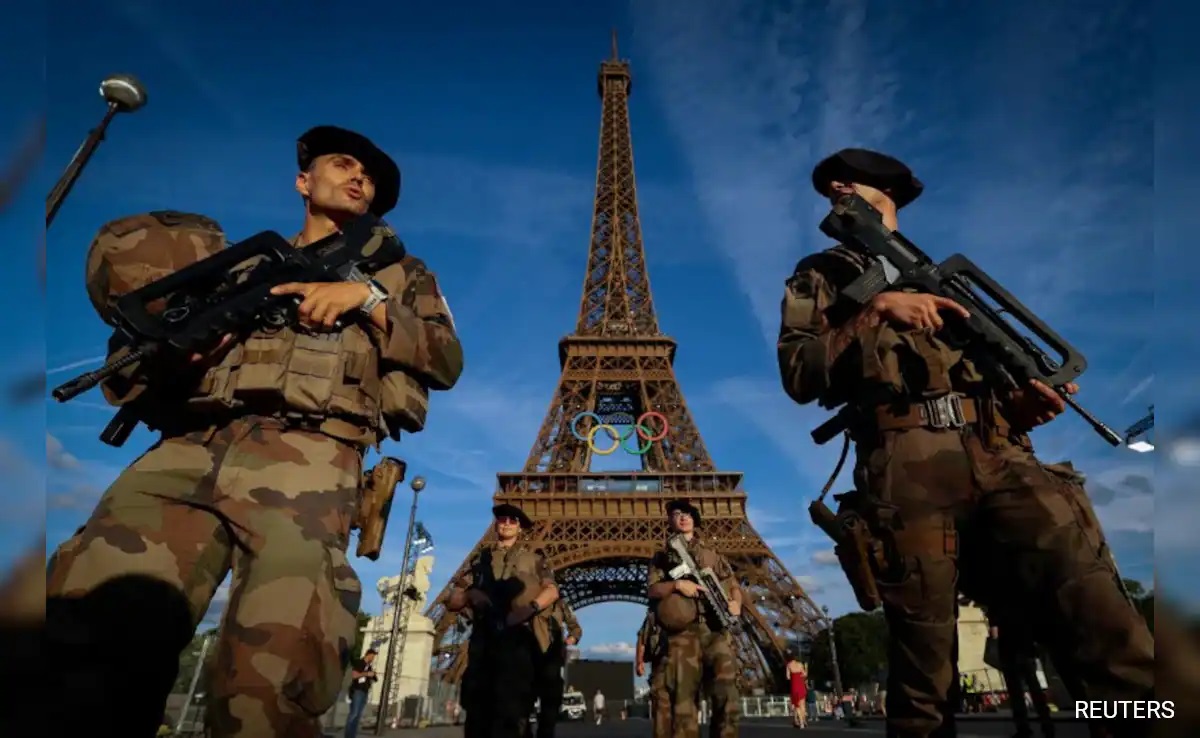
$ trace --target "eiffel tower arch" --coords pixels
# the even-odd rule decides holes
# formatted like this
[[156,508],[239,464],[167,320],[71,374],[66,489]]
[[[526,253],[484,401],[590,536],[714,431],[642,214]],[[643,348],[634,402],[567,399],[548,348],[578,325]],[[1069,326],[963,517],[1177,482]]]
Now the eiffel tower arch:
[[[630,63],[619,58],[614,33],[611,57],[601,63],[597,84],[603,105],[592,230],[576,330],[558,343],[562,374],[522,472],[500,473],[494,501],[519,505],[536,523],[528,536],[547,556],[563,595],[577,609],[596,603],[618,601],[648,605],[645,586],[648,562],[666,541],[665,503],[676,498],[688,498],[701,510],[704,536],[729,560],[746,593],[742,631],[736,639],[743,690],[787,691],[783,652],[794,639],[814,633],[824,620],[820,611],[748,521],[741,472],[717,471],[690,413],[673,370],[677,343],[660,331],[652,297],[639,220],[628,104],[631,82]],[[640,457],[640,470],[625,472],[590,471],[594,455],[585,439],[598,420],[579,413],[593,413],[611,426],[632,426],[639,417],[657,439]],[[445,609],[448,583],[426,613],[436,623],[432,679],[456,683],[466,667],[469,623]],[[459,578],[476,552],[493,539],[490,528],[449,581]],[[613,441],[602,428],[595,444],[605,451]]]

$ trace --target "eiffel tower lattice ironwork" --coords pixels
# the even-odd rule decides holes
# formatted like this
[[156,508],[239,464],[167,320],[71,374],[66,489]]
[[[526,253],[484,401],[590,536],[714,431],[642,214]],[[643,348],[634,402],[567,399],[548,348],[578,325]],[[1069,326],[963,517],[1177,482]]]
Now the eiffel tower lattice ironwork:
[[[602,116],[592,232],[579,315],[574,333],[560,340],[561,379],[522,473],[499,473],[495,501],[517,504],[536,522],[530,538],[547,556],[563,594],[576,609],[600,602],[619,601],[646,604],[646,564],[666,540],[664,505],[673,498],[689,498],[701,511],[704,535],[728,558],[747,593],[742,632],[736,638],[743,690],[786,691],[783,650],[822,627],[823,615],[748,521],[741,473],[716,470],[690,414],[673,370],[676,343],[660,331],[653,304],[639,222],[628,106],[631,83],[630,64],[618,57],[614,32],[611,58],[602,62],[598,79]],[[596,420],[576,416],[592,412],[611,424],[629,426],[646,411],[666,417],[666,435],[639,457],[641,470],[629,472],[589,472],[594,454],[574,433],[585,436]],[[465,669],[467,620],[444,609],[449,583],[427,611],[435,626],[432,679],[456,684]],[[595,442],[602,449],[612,444],[602,432]],[[493,540],[490,529],[476,546],[475,551]],[[450,581],[464,574],[469,556]]]

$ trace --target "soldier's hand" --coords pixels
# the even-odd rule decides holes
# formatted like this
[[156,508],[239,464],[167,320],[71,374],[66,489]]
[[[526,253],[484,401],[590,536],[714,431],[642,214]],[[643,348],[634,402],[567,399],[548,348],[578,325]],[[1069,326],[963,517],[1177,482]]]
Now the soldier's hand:
[[362,307],[371,296],[370,288],[364,283],[358,282],[336,282],[332,283],[288,283],[276,286],[270,290],[272,295],[294,294],[303,298],[297,310],[301,322],[310,327],[332,328],[343,314]]
[[645,664],[639,661],[635,667],[635,673],[637,677],[641,677],[645,675]]
[[951,312],[965,319],[970,317],[970,313],[963,306],[948,298],[927,294],[920,294],[900,292],[885,292],[878,295],[872,300],[870,308],[886,321],[906,327],[921,329],[939,330],[945,325],[940,311]]
[[577,642],[574,637],[568,636],[565,640],[566,645],[570,646],[574,646]]
[[518,625],[530,619],[534,613],[531,607],[525,606],[512,611],[505,617],[505,624],[509,627]]
[[492,604],[489,597],[479,589],[471,589],[467,591],[467,598],[469,603],[473,609],[482,609],[491,607]]
[[205,352],[199,353],[193,353],[190,358],[191,364],[204,365],[214,365],[220,362],[225,355],[232,348],[233,344],[234,334],[226,334],[222,338],[217,346]]
[[735,600],[731,600],[728,607],[730,614],[734,617],[740,617],[741,611],[741,603]]
[[677,580],[675,583],[675,591],[684,596],[690,598],[695,598],[699,596],[701,592],[705,591],[705,588],[697,583],[689,580]]
[[[1020,430],[1030,430],[1051,421],[1064,411],[1066,407],[1065,401],[1054,389],[1035,379],[1031,379],[1027,387],[1013,391],[1009,396],[1010,421]],[[1062,388],[1068,394],[1078,393],[1078,386],[1074,383],[1069,383]]]

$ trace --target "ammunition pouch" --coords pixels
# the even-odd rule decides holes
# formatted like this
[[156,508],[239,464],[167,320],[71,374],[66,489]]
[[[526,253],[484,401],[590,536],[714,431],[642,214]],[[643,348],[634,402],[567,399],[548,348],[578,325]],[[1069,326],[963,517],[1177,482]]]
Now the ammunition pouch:
[[190,411],[215,412],[246,407],[282,407],[289,411],[306,415],[347,418],[372,428],[379,427],[381,386],[377,353],[364,328],[353,324],[336,333],[304,333],[285,328],[270,332],[256,332],[231,349],[216,366],[208,369],[188,403]]
[[378,559],[382,548],[395,491],[398,484],[404,480],[406,469],[406,462],[390,457],[385,457],[372,469],[365,473],[360,490],[359,500],[351,527],[359,531],[359,540],[355,555],[374,561]]

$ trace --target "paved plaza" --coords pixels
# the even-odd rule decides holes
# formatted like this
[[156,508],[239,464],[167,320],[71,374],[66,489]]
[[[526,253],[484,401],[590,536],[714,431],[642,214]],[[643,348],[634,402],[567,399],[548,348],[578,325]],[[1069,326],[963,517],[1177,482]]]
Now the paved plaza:
[[[794,729],[787,719],[757,719],[742,721],[739,733],[742,738],[782,738],[788,734],[808,738],[853,738],[884,735],[884,725],[881,719],[867,719],[852,727],[827,720],[811,724],[806,730]],[[557,731],[558,738],[650,738],[650,725],[647,719],[634,719],[624,721],[606,722],[599,726],[589,722],[560,724]],[[984,718],[960,717],[957,734],[959,738],[1006,738],[1014,733],[1012,721],[1000,717],[989,716]],[[394,730],[385,734],[393,738],[459,738],[462,734],[462,727],[437,727],[418,730]],[[1071,720],[1057,720],[1057,738],[1086,738],[1087,732],[1084,723]],[[707,726],[702,726],[701,736],[707,736]],[[374,735],[373,731],[366,731],[363,736]]]

